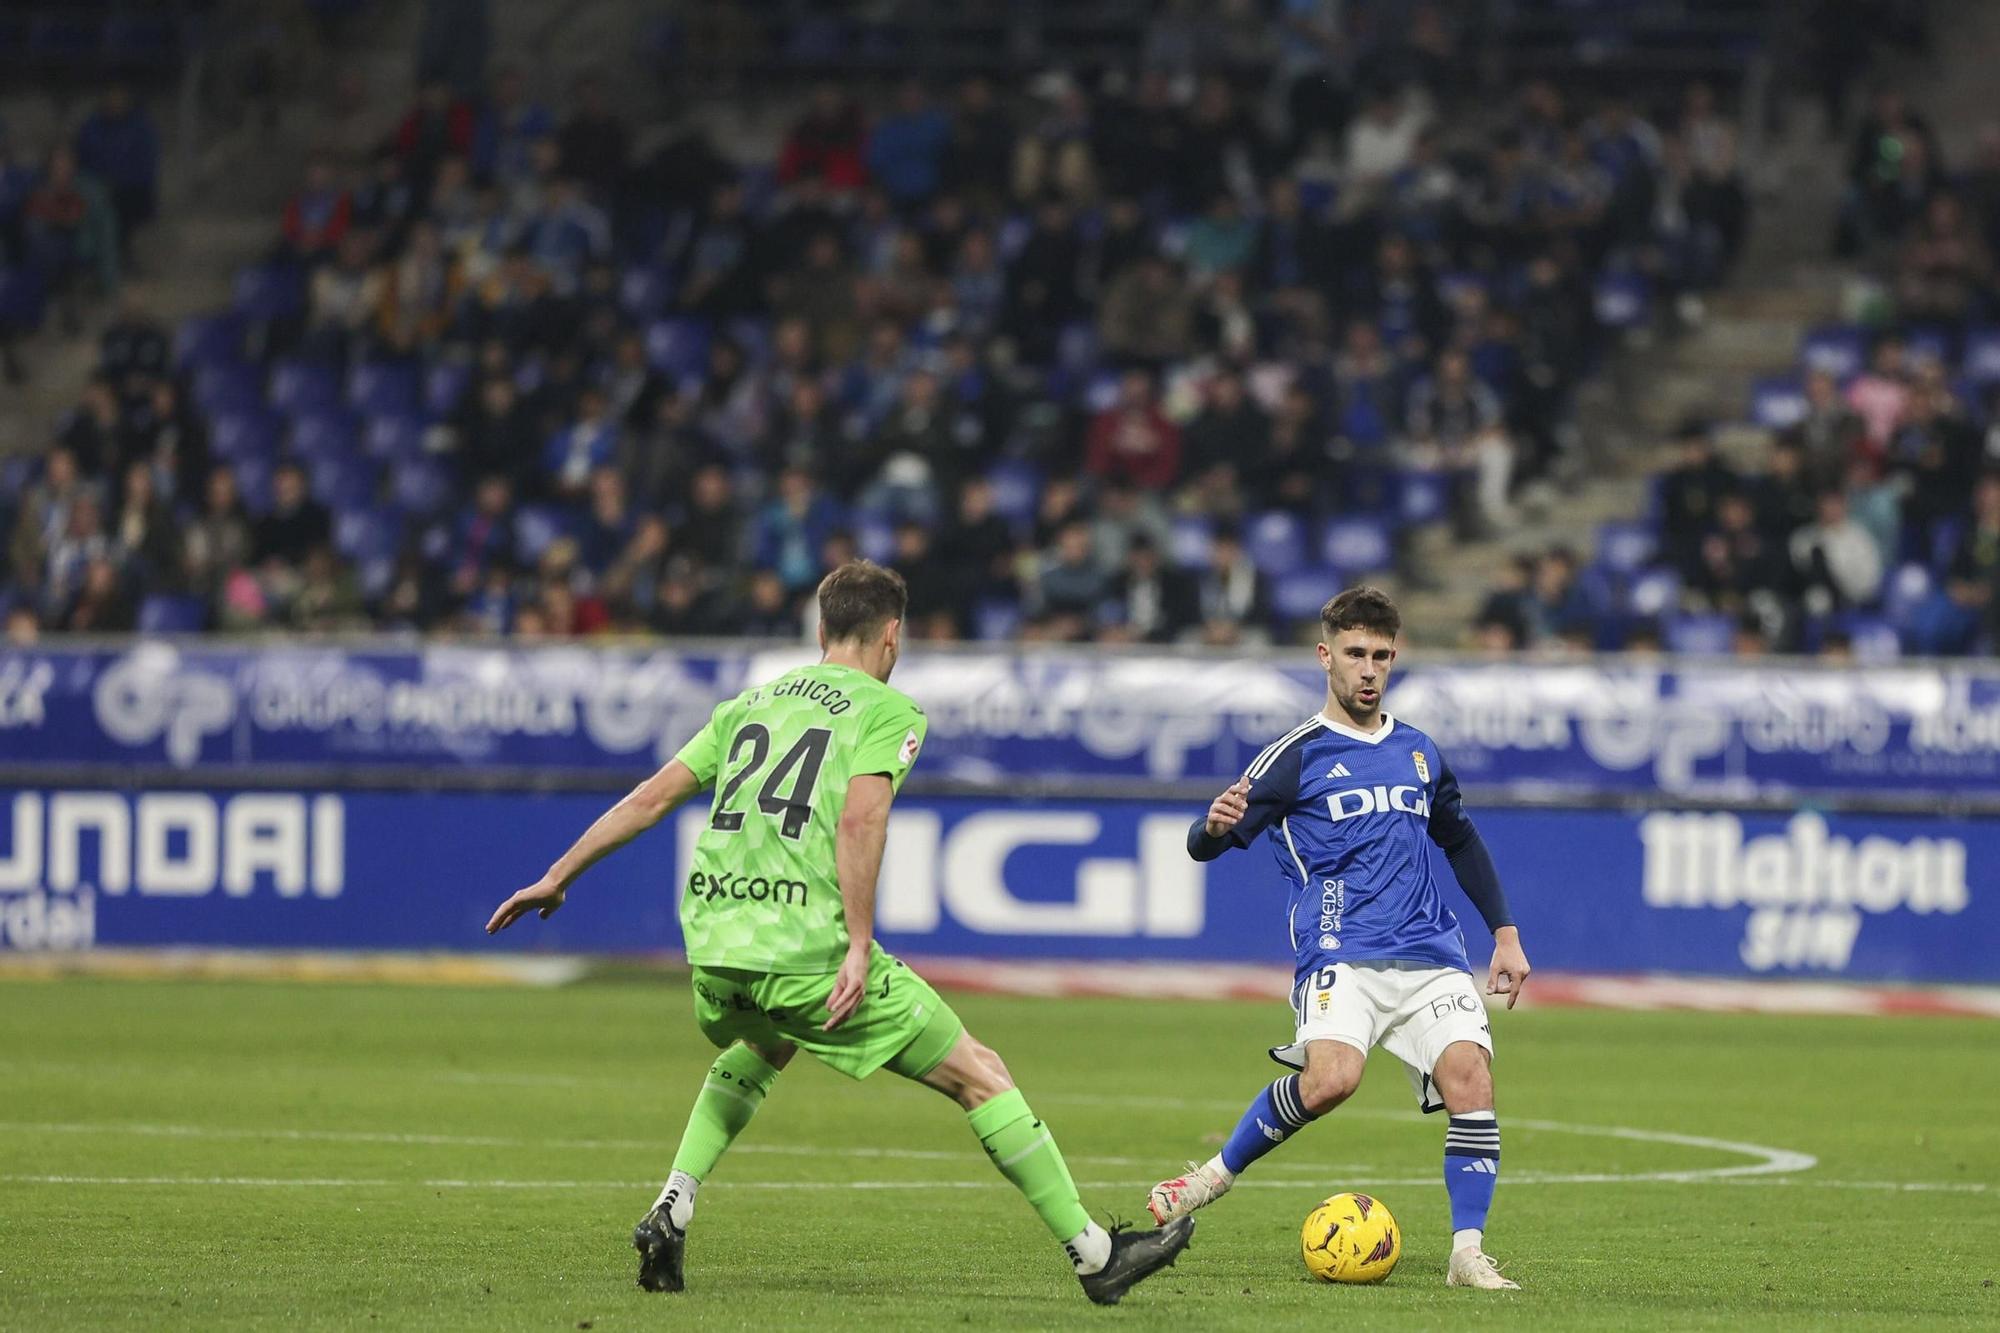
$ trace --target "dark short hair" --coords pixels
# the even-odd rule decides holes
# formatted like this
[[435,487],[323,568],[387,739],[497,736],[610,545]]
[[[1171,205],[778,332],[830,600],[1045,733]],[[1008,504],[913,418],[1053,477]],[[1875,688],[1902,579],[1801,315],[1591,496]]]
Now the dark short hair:
[[1380,634],[1393,640],[1400,631],[1401,621],[1400,614],[1391,598],[1385,592],[1371,586],[1362,585],[1347,589],[1329,600],[1322,609],[1320,617],[1324,636],[1329,639],[1342,630],[1359,630]]
[[908,597],[904,579],[895,571],[865,559],[853,559],[830,571],[817,586],[821,623],[827,641],[847,642],[871,638],[887,621],[904,617]]

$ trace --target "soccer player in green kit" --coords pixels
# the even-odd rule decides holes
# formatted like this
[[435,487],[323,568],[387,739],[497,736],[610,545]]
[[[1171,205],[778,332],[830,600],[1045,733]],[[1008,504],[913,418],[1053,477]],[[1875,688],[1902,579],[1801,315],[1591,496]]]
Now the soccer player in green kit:
[[719,790],[696,847],[680,910],[699,1028],[721,1050],[698,1094],[666,1186],[634,1233],[642,1288],[676,1292],[684,1287],[684,1251],[698,1189],[801,1048],[856,1080],[884,1067],[938,1090],[958,1103],[998,1171],[1020,1190],[1066,1251],[1089,1299],[1107,1305],[1179,1256],[1192,1234],[1192,1216],[1153,1231],[1105,1230],[1087,1215],[1060,1150],[1017,1089],[1000,1057],[973,1037],[937,991],[873,940],[874,902],[890,807],[921,749],[927,721],[915,703],[886,683],[897,662],[906,597],[903,579],[892,570],[858,559],[830,572],[819,586],[821,659],[726,701],[678,755],[599,818],[538,881],[503,902],[486,927],[493,934],[530,912],[551,916],[581,873],[713,783]]

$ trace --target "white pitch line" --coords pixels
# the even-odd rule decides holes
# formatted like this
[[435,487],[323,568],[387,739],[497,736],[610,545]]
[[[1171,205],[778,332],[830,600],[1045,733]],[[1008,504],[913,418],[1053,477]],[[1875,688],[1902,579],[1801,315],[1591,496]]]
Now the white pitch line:
[[[543,1190],[655,1190],[655,1181],[344,1178],[308,1178],[201,1176],[98,1176],[63,1174],[0,1174],[0,1183],[89,1186],[192,1186],[274,1188],[391,1188]],[[1784,1178],[1729,1178],[1718,1181],[1691,1181],[1668,1176],[1632,1177],[1521,1173],[1503,1177],[1509,1186],[1584,1183],[1720,1184],[1763,1187],[1799,1187],[1895,1192],[1987,1193],[1995,1187],[1985,1182],[1910,1181],[1855,1181]],[[812,1191],[979,1190],[1012,1188],[1006,1181],[997,1179],[970,1181],[907,1180],[811,1181],[718,1181],[717,1187],[727,1190]],[[1239,1179],[1236,1188],[1325,1189],[1325,1177],[1301,1179]],[[1440,1186],[1436,1176],[1366,1181],[1370,1189]],[[1079,1189],[1146,1189],[1150,1180],[1078,1181]]]
[[[103,1134],[204,1140],[314,1142],[372,1145],[558,1149],[668,1152],[677,1145],[667,1141],[616,1139],[537,1139],[449,1134],[269,1128],[237,1128],[151,1123],[77,1122],[0,1122],[0,1133]],[[798,1157],[841,1156],[893,1160],[986,1162],[985,1156],[962,1151],[901,1149],[860,1146],[825,1147],[752,1143],[733,1145],[730,1153]],[[1111,1166],[1147,1166],[1155,1159],[1078,1154],[1071,1161]],[[1364,1164],[1345,1164],[1351,1169],[1368,1170]]]

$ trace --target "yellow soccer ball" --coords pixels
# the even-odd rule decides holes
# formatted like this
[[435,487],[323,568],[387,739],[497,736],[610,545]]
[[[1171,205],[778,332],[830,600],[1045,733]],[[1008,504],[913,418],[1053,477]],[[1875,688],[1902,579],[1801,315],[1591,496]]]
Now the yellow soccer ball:
[[1389,1277],[1401,1255],[1401,1232],[1387,1207],[1367,1194],[1343,1193],[1330,1197],[1313,1209],[1302,1226],[1302,1247],[1304,1263],[1311,1276],[1322,1281],[1362,1284],[1377,1283]]

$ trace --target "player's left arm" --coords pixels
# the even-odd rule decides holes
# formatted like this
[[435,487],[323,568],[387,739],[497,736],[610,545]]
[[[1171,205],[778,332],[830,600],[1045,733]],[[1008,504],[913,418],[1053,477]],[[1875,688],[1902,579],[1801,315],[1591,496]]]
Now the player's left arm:
[[1465,895],[1479,913],[1494,937],[1494,950],[1489,969],[1487,994],[1507,996],[1507,1008],[1513,1007],[1531,970],[1493,860],[1478,830],[1464,809],[1463,797],[1454,773],[1440,756],[1440,770],[1428,825],[1428,835],[1444,852]]
[[511,895],[495,912],[486,926],[487,934],[497,933],[533,909],[545,920],[563,905],[568,888],[590,866],[647,830],[715,779],[720,759],[725,715],[731,712],[733,700],[718,707],[707,722],[670,761],[598,818],[536,883]]

